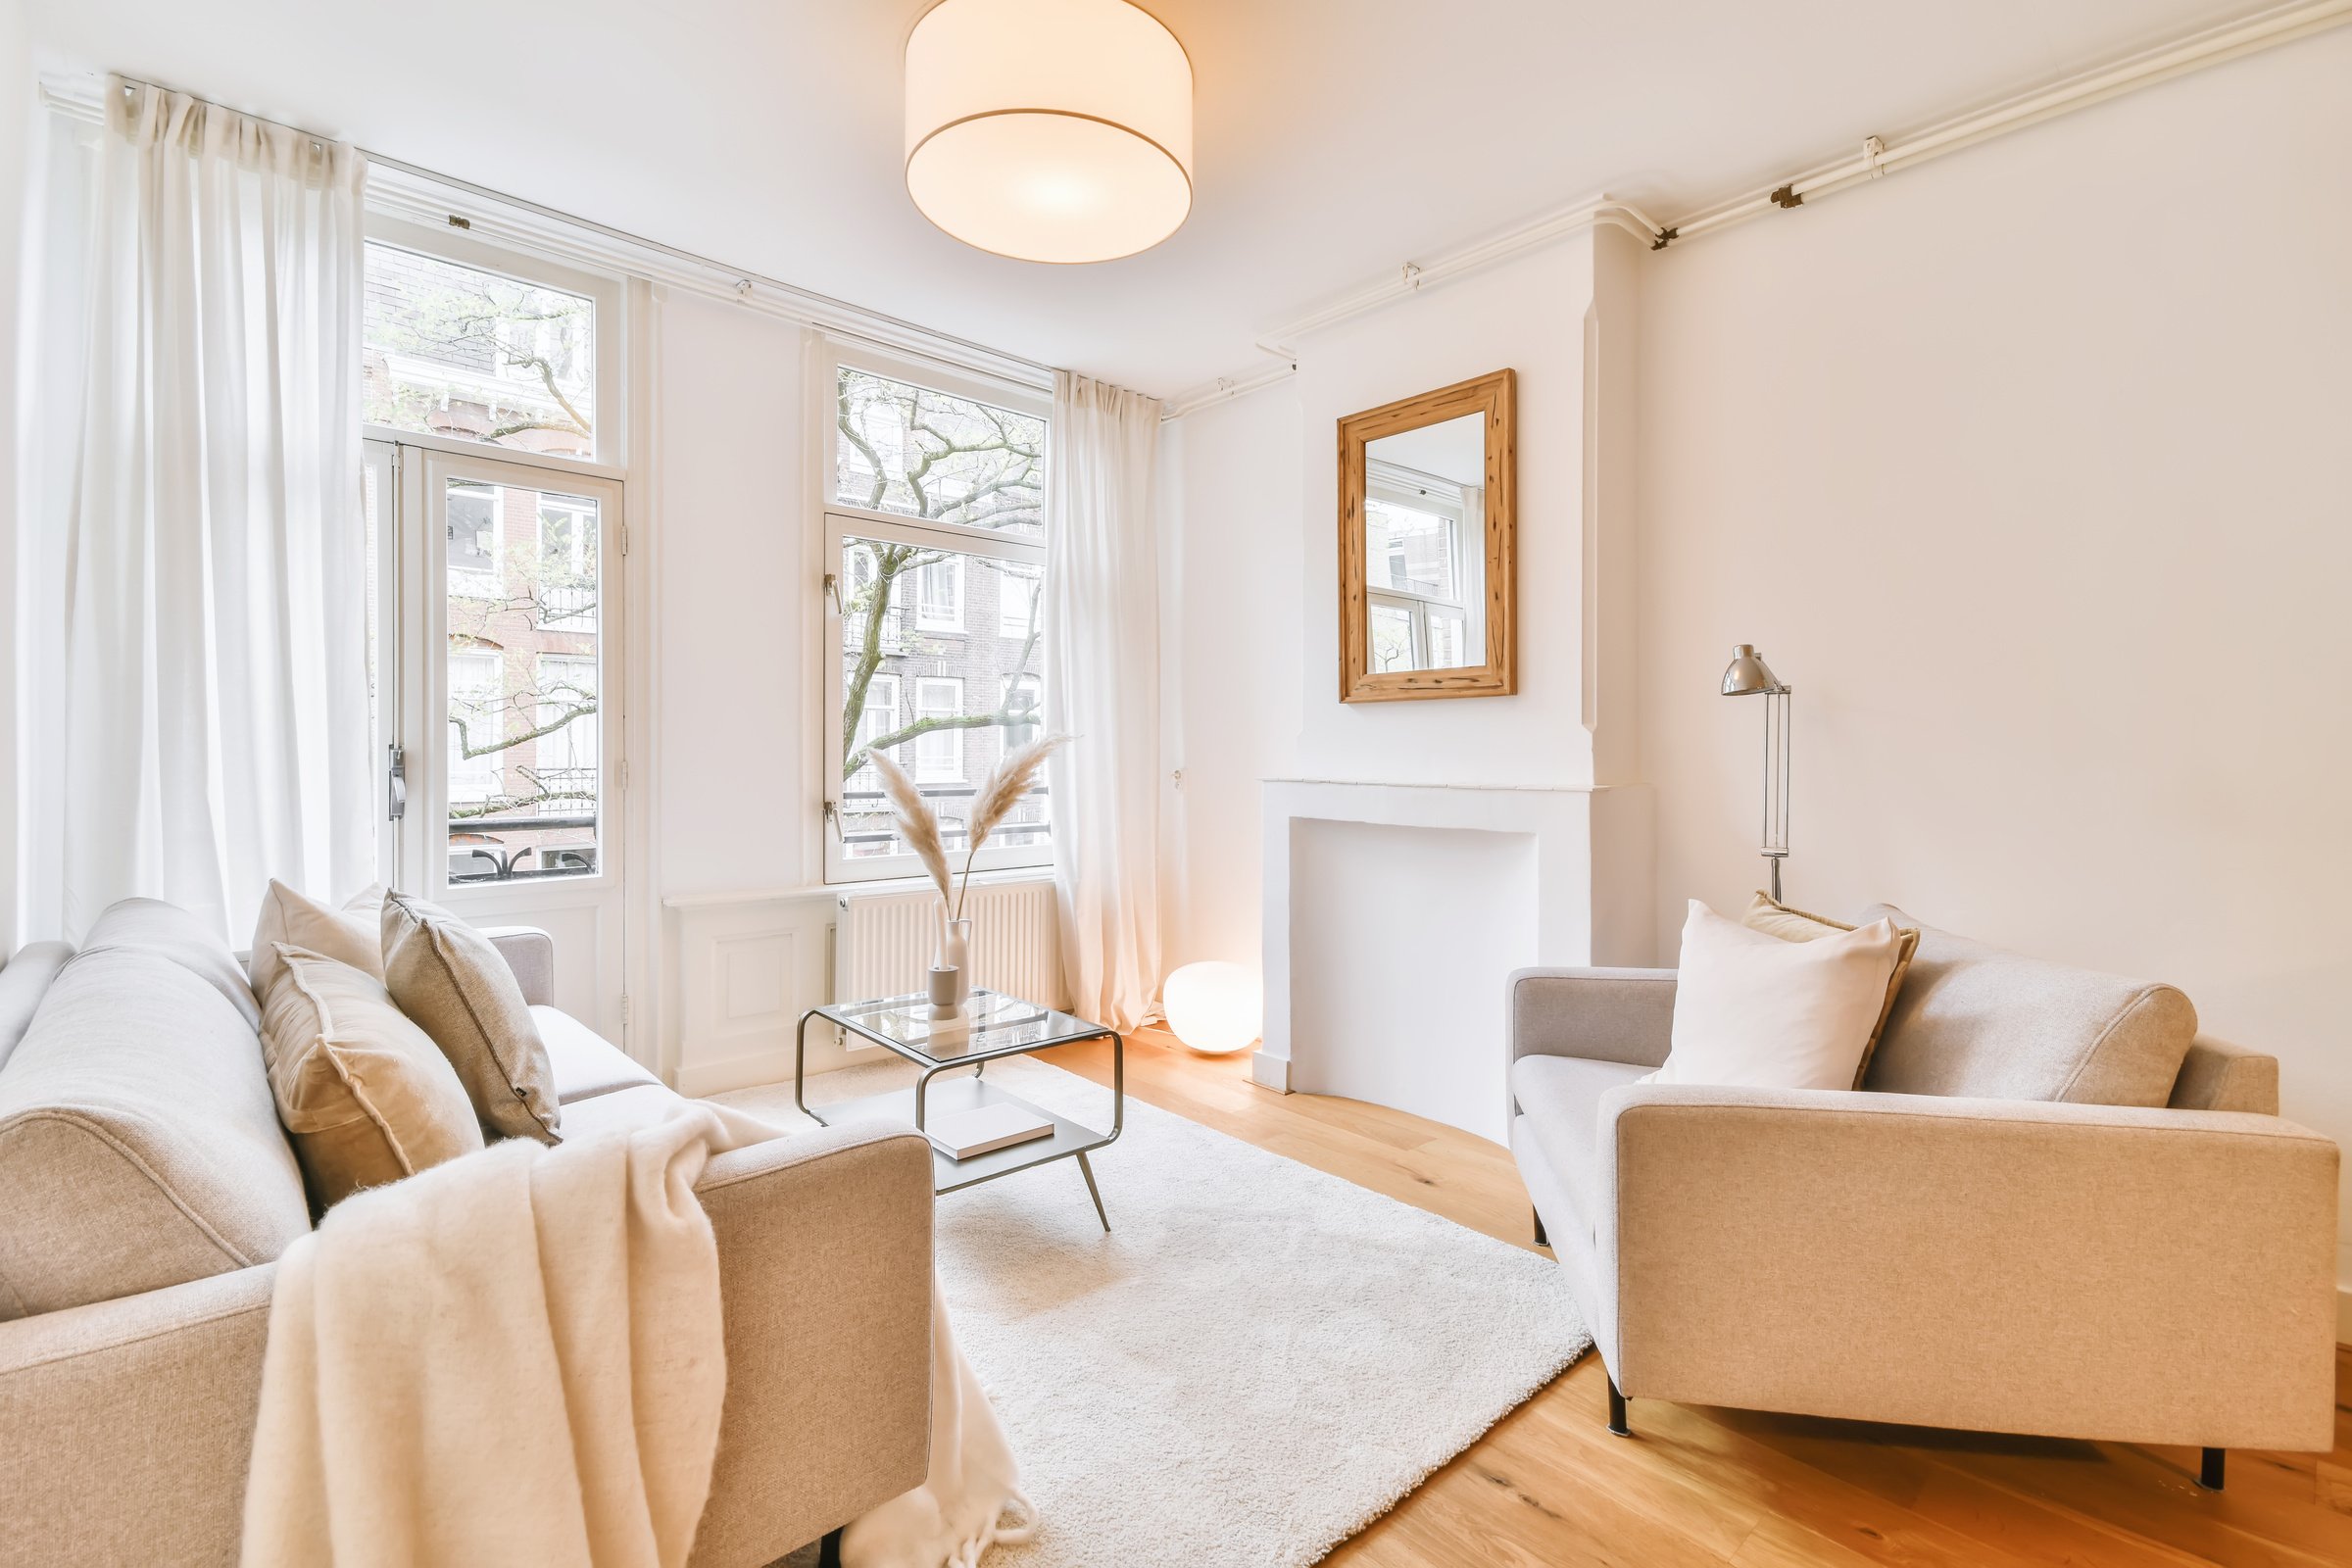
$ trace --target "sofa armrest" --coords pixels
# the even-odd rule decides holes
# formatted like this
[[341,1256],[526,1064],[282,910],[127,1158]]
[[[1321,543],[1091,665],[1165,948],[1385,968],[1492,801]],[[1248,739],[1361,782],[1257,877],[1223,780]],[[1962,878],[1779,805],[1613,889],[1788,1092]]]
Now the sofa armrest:
[[265,1264],[118,1299],[0,1323],[0,1537],[9,1562],[33,1566],[101,1563],[234,1564],[237,1558],[245,1479],[258,1408],[275,1265]]
[[763,1565],[924,1481],[928,1465],[933,1275],[933,1163],[930,1144],[910,1128],[852,1126],[772,1141],[713,1156],[696,1187],[718,1242],[728,1365],[726,1393],[710,1496],[694,1544],[693,1564],[728,1568]]
[[481,927],[481,932],[508,961],[528,1005],[554,1005],[554,945],[551,935],[543,929],[523,926]]
[[1862,1093],[1640,1085],[1609,1091],[1599,1107],[1596,1248],[1626,1393],[1821,1415],[2140,1443],[2324,1450],[2332,1445],[2337,1148],[2330,1140],[2273,1116]]
[[1661,969],[1541,967],[1516,970],[1505,983],[1511,1060],[1534,1054],[1557,1055],[1656,1067],[1664,1063],[1670,1045],[1676,971]]

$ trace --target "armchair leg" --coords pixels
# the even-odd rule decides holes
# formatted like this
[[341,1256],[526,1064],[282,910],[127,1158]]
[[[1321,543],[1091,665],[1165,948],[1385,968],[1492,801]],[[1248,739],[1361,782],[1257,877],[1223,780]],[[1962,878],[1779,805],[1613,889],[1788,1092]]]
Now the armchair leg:
[[1611,1434],[1622,1437],[1632,1437],[1628,1417],[1627,1401],[1611,1376],[1608,1381],[1609,1411],[1608,1430]]
[[819,1545],[819,1568],[841,1568],[843,1529],[835,1529],[822,1537]]
[[2199,1484],[2204,1489],[2218,1493],[2224,1490],[2225,1480],[2226,1450],[2220,1447],[2207,1447],[2202,1450],[2202,1457]]
[[1534,1240],[1537,1246],[1548,1246],[1547,1237],[1541,1212],[1530,1208],[1533,1216]]

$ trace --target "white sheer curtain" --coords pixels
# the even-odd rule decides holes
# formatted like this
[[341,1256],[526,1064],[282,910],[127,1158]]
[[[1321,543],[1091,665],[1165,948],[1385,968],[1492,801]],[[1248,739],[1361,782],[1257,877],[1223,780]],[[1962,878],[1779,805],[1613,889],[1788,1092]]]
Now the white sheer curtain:
[[1157,619],[1156,556],[1152,508],[1160,403],[1135,393],[1061,370],[1056,375],[1054,421],[1048,447],[1048,556],[1043,589],[1048,724],[1074,739],[1049,764],[1065,976],[1074,1011],[1124,1031],[1139,1024],[1151,1009],[1161,975],[1157,887]]
[[80,308],[82,399],[57,513],[26,521],[61,534],[60,645],[19,676],[50,687],[25,706],[46,714],[48,779],[26,795],[55,802],[62,835],[27,909],[29,926],[78,935],[110,902],[134,894],[168,899],[206,917],[241,946],[271,875],[320,896],[340,895],[373,876],[359,398],[363,285],[363,160],[356,150],[155,88],[110,80]]

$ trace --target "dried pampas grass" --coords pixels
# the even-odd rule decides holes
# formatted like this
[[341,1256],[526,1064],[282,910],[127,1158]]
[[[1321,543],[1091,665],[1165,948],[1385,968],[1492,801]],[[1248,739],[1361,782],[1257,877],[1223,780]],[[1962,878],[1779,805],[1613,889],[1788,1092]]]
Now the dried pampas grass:
[[885,797],[900,833],[919,858],[939,890],[945,906],[956,903],[952,875],[942,840],[938,818],[910,776],[888,755],[878,750],[867,753],[867,758],[882,779]]
[[[1064,735],[1052,735],[1006,753],[975,796],[969,820],[968,854],[960,887],[968,892],[968,880],[978,852],[990,834],[1025,797],[1048,757],[1070,739]],[[961,896],[955,902],[956,917],[960,918]]]

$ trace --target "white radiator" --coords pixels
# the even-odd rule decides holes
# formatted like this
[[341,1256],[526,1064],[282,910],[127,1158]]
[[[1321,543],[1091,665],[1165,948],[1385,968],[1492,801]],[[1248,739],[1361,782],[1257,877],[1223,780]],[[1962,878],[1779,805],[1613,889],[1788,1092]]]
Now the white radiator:
[[[834,938],[834,1000],[853,1002],[923,992],[938,946],[937,893],[927,889],[919,892],[843,892],[839,897]],[[973,885],[963,907],[972,922],[972,984],[1055,1007],[1064,1005],[1054,889],[1050,880]]]

